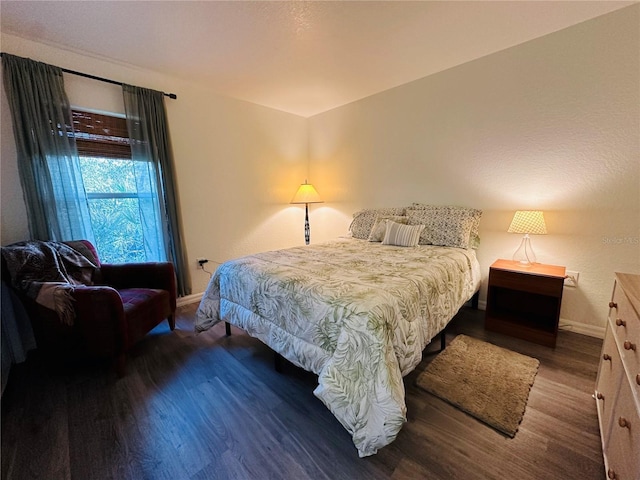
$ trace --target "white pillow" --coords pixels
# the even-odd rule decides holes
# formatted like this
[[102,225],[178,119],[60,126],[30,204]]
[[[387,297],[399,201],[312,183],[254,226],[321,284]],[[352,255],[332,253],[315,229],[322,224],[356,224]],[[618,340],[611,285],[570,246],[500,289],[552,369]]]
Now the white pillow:
[[384,238],[382,242],[383,245],[392,245],[408,247],[417,246],[419,241],[421,232],[425,229],[425,225],[405,225],[394,222],[390,220],[385,220],[387,226]]
[[384,238],[387,226],[386,221],[387,219],[401,224],[408,224],[408,217],[404,216],[390,215],[378,215],[372,228],[369,236],[367,241],[374,242],[381,242]]

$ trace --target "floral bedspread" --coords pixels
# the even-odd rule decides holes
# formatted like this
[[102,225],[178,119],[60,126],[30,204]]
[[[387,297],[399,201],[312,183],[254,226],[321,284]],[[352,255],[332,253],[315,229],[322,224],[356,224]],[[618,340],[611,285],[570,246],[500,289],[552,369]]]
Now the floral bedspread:
[[200,333],[220,321],[226,321],[243,329],[295,364],[318,375],[318,385],[314,392],[350,433],[361,457],[371,455],[394,440],[406,420],[405,392],[402,377],[414,369],[421,360],[424,347],[437,335],[478,288],[480,277],[475,251],[456,248],[425,246],[410,248],[385,245],[354,239],[345,239],[322,244],[261,253],[229,261],[219,266],[212,278],[198,308],[195,329]]

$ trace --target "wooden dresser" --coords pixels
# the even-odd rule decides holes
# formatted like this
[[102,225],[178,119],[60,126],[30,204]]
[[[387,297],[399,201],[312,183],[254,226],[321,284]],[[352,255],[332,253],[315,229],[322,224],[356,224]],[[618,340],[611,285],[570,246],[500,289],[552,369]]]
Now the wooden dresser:
[[623,480],[640,480],[640,275],[616,273],[612,298],[610,303],[605,335],[596,384],[595,395],[607,478]]

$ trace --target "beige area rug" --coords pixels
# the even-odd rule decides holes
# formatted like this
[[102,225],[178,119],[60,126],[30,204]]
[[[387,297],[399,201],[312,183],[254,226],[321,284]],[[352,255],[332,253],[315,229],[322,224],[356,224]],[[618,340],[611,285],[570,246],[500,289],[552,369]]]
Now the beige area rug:
[[427,367],[416,381],[417,386],[437,396],[509,436],[514,437],[524,414],[530,390],[533,384],[539,365],[538,360],[465,335],[458,335]]

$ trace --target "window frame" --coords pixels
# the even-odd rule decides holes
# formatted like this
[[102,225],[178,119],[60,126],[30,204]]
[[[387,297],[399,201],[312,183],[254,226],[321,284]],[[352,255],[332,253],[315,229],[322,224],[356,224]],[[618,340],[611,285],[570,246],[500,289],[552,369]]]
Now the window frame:
[[[124,114],[104,112],[72,107],[72,113],[73,129],[69,129],[70,135],[75,137],[76,146],[81,165],[88,160],[124,161],[135,162],[132,155],[131,144],[127,128],[127,121]],[[90,205],[92,200],[119,200],[130,199],[140,202],[151,199],[157,200],[154,193],[148,192],[128,191],[118,192],[100,191],[88,192],[85,184],[85,193],[87,201]],[[94,231],[98,230],[101,223],[94,225],[94,219],[91,215],[92,206],[89,206],[90,222]],[[124,261],[162,261],[162,259],[121,260]],[[97,243],[111,244],[104,239],[95,238]],[[145,243],[143,227],[141,242]],[[124,252],[120,252],[119,256],[124,259]],[[159,229],[157,234],[161,236],[163,232]],[[101,256],[100,247],[96,244],[98,251]],[[143,218],[139,218],[139,224],[143,222]],[[115,252],[110,252],[114,255],[119,255]],[[82,183],[85,183],[84,174]]]

